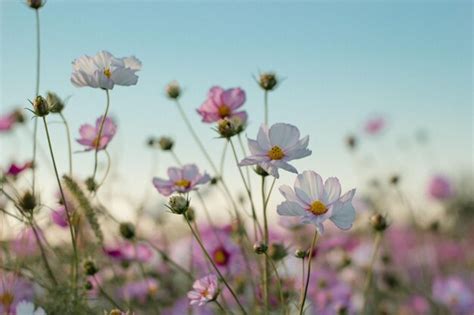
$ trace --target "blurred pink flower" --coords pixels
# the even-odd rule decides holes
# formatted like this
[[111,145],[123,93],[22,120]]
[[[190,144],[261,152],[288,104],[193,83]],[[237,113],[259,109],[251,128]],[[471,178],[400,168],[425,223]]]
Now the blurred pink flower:
[[365,132],[372,135],[378,134],[384,129],[386,125],[386,120],[382,117],[374,117],[376,118],[372,118],[367,121],[366,122],[364,128]]
[[428,186],[428,195],[432,198],[438,200],[444,200],[449,198],[453,196],[453,189],[451,181],[446,176],[440,175],[434,175],[430,180]]
[[86,151],[94,150],[96,149],[101,150],[105,149],[109,142],[111,141],[115,134],[117,129],[117,126],[113,120],[109,117],[105,119],[101,135],[100,140],[98,139],[100,128],[102,121],[103,115],[96,120],[95,126],[89,124],[85,124],[81,126],[79,131],[81,138],[75,140],[86,147]]
[[204,277],[194,282],[193,286],[193,290],[189,291],[187,295],[190,300],[190,305],[197,304],[199,307],[209,302],[214,300],[216,298],[219,291],[217,277],[213,274]]
[[212,309],[211,307],[207,306],[195,307],[197,306],[192,307],[190,306],[188,298],[182,298],[178,300],[177,300],[174,305],[168,308],[164,309],[163,308],[162,315],[176,315],[180,314],[193,315],[214,315],[215,313]]
[[128,300],[137,300],[143,303],[150,297],[154,297],[156,295],[158,288],[158,282],[153,278],[149,278],[151,277],[145,279],[127,283],[119,290],[119,294],[123,299]]
[[165,196],[168,196],[175,192],[182,193],[186,193],[191,191],[196,190],[198,185],[204,184],[210,181],[210,176],[206,173],[200,174],[198,169],[195,164],[186,164],[182,168],[172,167],[168,168],[167,172],[169,179],[163,179],[157,177],[153,178],[153,184],[160,193]]
[[16,118],[14,114],[13,113],[10,113],[0,116],[0,132],[6,132],[12,130],[13,127],[16,121]]
[[52,211],[51,216],[51,218],[53,222],[54,223],[60,227],[64,228],[68,226],[69,225],[68,222],[67,217],[66,210],[64,206],[61,206],[57,209]]
[[410,299],[406,306],[411,312],[411,314],[429,314],[430,308],[429,302],[423,297],[418,295],[413,295]]
[[307,148],[309,140],[309,136],[300,139],[300,132],[296,126],[284,123],[276,123],[269,128],[264,124],[261,125],[256,140],[248,139],[248,144],[251,154],[239,163],[239,166],[258,165],[275,178],[279,177],[278,169],[283,169],[290,172],[297,173],[297,169],[287,162],[297,159],[300,159],[311,155],[311,151]]
[[22,301],[32,301],[34,294],[32,285],[24,279],[17,276],[12,273],[5,273],[1,272],[0,275],[0,314],[15,315],[16,311],[16,305]]
[[153,257],[153,252],[149,245],[143,243],[139,243],[135,244],[128,242],[120,244],[113,246],[108,246],[104,247],[104,251],[111,259],[119,261],[132,261],[134,260],[142,262],[146,262],[150,261]]
[[6,175],[12,176],[15,177],[22,173],[24,171],[32,167],[32,163],[31,162],[27,162],[23,164],[22,165],[14,163],[11,164],[8,169],[6,173]]
[[224,118],[232,119],[238,117],[242,123],[245,123],[247,119],[247,113],[244,111],[237,111],[244,103],[246,99],[245,92],[239,88],[234,88],[225,90],[220,87],[216,86],[210,89],[207,100],[205,101],[197,111],[202,118],[202,121],[208,123],[216,122]]
[[[16,255],[24,257],[36,255],[39,248],[34,232],[32,228],[24,228],[11,243],[11,248]],[[40,230],[36,230],[39,236],[40,240],[44,241],[44,237],[42,232]]]
[[447,306],[454,314],[471,315],[471,312],[474,308],[474,295],[469,286],[464,282],[462,278],[454,276],[450,276],[445,278],[439,278],[435,279],[432,289],[433,298],[437,301]]

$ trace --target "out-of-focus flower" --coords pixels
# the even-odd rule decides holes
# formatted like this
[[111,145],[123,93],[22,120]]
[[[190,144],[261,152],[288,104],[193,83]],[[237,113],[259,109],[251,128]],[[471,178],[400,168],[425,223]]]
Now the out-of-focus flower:
[[27,0],[26,3],[30,8],[37,10],[44,6],[46,2],[45,0]]
[[178,99],[181,94],[181,88],[178,83],[179,82],[174,81],[172,82],[170,82],[166,87],[166,92],[167,96],[171,99]]
[[287,162],[295,159],[299,159],[310,155],[311,151],[307,148],[309,140],[309,136],[300,139],[300,133],[297,127],[286,123],[276,123],[269,128],[264,124],[261,125],[256,140],[248,139],[248,144],[251,155],[242,160],[239,165],[243,166],[250,165],[258,165],[268,173],[277,178],[279,177],[278,169],[280,168],[297,174],[297,169]]
[[16,310],[16,314],[19,315],[46,315],[45,311],[41,307],[37,307],[35,311],[35,306],[32,302],[22,301],[17,305]]
[[154,297],[158,290],[158,283],[155,279],[151,278],[147,278],[142,280],[131,282],[126,283],[119,291],[119,295],[126,300],[137,300],[143,303],[150,297]]
[[6,173],[6,175],[8,175],[14,177],[18,176],[19,175],[24,171],[33,167],[33,166],[32,162],[27,162],[23,164],[22,165],[14,163],[11,164],[8,169]]
[[470,313],[474,308],[474,295],[470,288],[461,278],[454,276],[450,276],[445,278],[439,278],[435,279],[432,289],[433,298],[437,301],[445,305],[455,314],[470,315]]
[[130,240],[135,238],[136,233],[135,231],[135,227],[132,223],[128,222],[121,222],[119,226],[119,231],[121,235],[124,239]]
[[153,178],[153,184],[160,193],[165,196],[169,196],[173,193],[186,193],[191,191],[196,190],[198,185],[205,184],[210,181],[210,177],[207,173],[201,174],[198,169],[196,165],[192,164],[186,164],[182,168],[174,167],[170,167],[167,172],[169,179],[163,179],[157,177]]
[[329,218],[338,228],[345,230],[351,228],[355,217],[355,210],[352,204],[352,199],[355,193],[355,188],[341,196],[341,187],[338,179],[334,177],[328,178],[324,184],[320,175],[312,171],[305,171],[298,175],[295,181],[294,189],[287,185],[280,186],[280,191],[286,200],[277,207],[277,211],[280,215],[301,217],[301,222],[314,224],[321,234],[324,230],[323,222]]
[[378,134],[385,128],[386,124],[386,120],[382,117],[376,117],[368,120],[366,122],[364,126],[364,130],[367,134],[374,135]]
[[273,72],[267,72],[260,74],[258,84],[259,82],[260,87],[266,91],[271,91],[276,88],[278,84],[278,80],[277,75]]
[[211,315],[215,314],[210,306],[205,306],[196,307],[198,306],[191,307],[189,303],[189,299],[186,297],[176,301],[174,305],[168,308],[164,309],[163,308],[162,315],[175,315],[179,314],[196,315]]
[[215,300],[219,292],[217,277],[213,274],[210,274],[194,282],[193,286],[193,290],[189,291],[187,295],[190,300],[190,305],[197,304],[199,307],[211,301]]
[[103,115],[96,120],[95,126],[89,124],[85,124],[80,127],[79,132],[81,137],[75,141],[86,147],[85,151],[96,150],[96,149],[101,150],[105,149],[116,133],[117,127],[115,123],[110,117],[106,117],[103,126],[101,135],[99,140],[100,124],[101,126]]
[[104,251],[111,259],[119,261],[135,261],[146,262],[150,261],[153,257],[153,252],[149,245],[142,243],[138,243],[134,244],[130,242],[126,242],[113,246],[105,246]]
[[12,130],[14,125],[16,121],[15,117],[12,113],[8,113],[0,116],[0,132],[6,132]]
[[247,121],[247,113],[244,111],[237,111],[244,103],[246,99],[245,92],[239,88],[234,88],[225,90],[220,87],[215,86],[210,89],[207,100],[203,103],[199,109],[197,109],[198,114],[202,116],[202,121],[208,123],[216,122],[222,119],[227,118],[231,119],[237,116],[243,122]]
[[88,86],[94,88],[100,88],[110,90],[116,85],[129,86],[137,84],[138,78],[136,72],[140,70],[142,66],[141,62],[134,56],[121,58],[117,58],[107,51],[100,51],[98,54],[92,57],[85,55],[73,61],[73,70],[71,78],[72,84],[77,87],[83,87]]
[[434,175],[430,180],[428,184],[428,195],[432,198],[438,200],[445,200],[453,196],[454,192],[451,181],[450,181],[448,177],[441,175]]
[[419,295],[415,295],[411,297],[410,298],[407,303],[403,306],[403,309],[406,310],[404,314],[418,314],[420,315],[425,314],[429,314],[430,312],[430,306],[427,300],[423,297]]
[[22,301],[31,301],[33,298],[33,288],[31,284],[22,278],[18,277],[11,273],[0,273],[0,314],[15,314],[16,306]]
[[[33,256],[37,254],[38,250],[38,244],[34,232],[32,228],[25,228],[21,230],[14,240],[11,243],[11,249],[16,255],[24,257],[29,256]],[[44,237],[41,231],[37,230],[38,235],[40,240],[44,241]]]

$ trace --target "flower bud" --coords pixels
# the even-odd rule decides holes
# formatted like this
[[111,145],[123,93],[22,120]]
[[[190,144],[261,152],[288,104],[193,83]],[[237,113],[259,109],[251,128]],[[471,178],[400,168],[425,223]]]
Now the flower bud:
[[389,182],[390,180],[390,184],[394,185],[394,186],[398,184],[400,180],[400,179],[399,175],[395,174],[394,175],[390,177]]
[[194,209],[195,208],[190,207],[186,210],[188,211],[185,211],[184,215],[187,220],[191,222],[193,222],[194,221],[196,217],[196,213]]
[[95,275],[98,271],[98,269],[95,264],[91,259],[88,259],[84,262],[83,267],[84,271],[86,275],[91,276]]
[[154,148],[156,146],[157,140],[156,138],[151,136],[151,137],[148,138],[147,142],[146,142],[149,147]]
[[174,142],[171,138],[167,137],[161,137],[158,141],[160,148],[164,151],[168,151],[172,150],[174,143]]
[[216,177],[212,177],[210,183],[212,185],[216,185],[220,179],[218,176],[214,176]]
[[172,81],[174,82],[169,83],[166,88],[166,92],[167,96],[171,99],[177,99],[179,98],[181,93],[181,89],[179,85],[176,81]]
[[297,249],[294,254],[296,258],[300,258],[303,259],[309,256],[309,254],[306,250],[298,249]]
[[269,175],[268,172],[266,172],[263,168],[258,165],[257,165],[255,169],[254,168],[255,173],[263,177],[265,177]]
[[259,255],[262,254],[266,253],[268,249],[268,246],[266,244],[262,243],[255,243],[253,247],[254,252]]
[[169,202],[168,207],[171,211],[172,213],[179,214],[184,214],[189,208],[189,200],[180,195],[176,195],[169,198]]
[[87,190],[90,192],[94,192],[97,188],[97,184],[92,177],[88,177],[85,182]]
[[28,191],[24,193],[24,194],[19,201],[19,205],[24,212],[26,213],[30,213],[33,211],[37,204],[35,196],[30,192]]
[[33,105],[34,111],[37,116],[41,117],[45,116],[49,114],[49,106],[46,100],[41,96],[37,96],[34,100]]
[[260,87],[265,90],[267,91],[271,91],[277,86],[278,82],[278,80],[275,73],[271,72],[266,72],[268,73],[264,73],[260,74],[259,83]]
[[85,290],[89,291],[93,289],[94,288],[92,283],[89,281],[87,281],[84,286]]
[[220,120],[217,123],[217,131],[221,136],[221,137],[229,139],[237,134],[238,134],[238,129],[234,123],[232,119],[225,118]]
[[269,255],[273,260],[277,261],[281,260],[287,256],[287,251],[283,244],[279,243],[274,243],[272,244],[271,244],[268,251]]
[[14,117],[16,122],[20,124],[25,122],[25,117],[23,113],[20,109],[16,109],[13,111],[13,115]]
[[65,105],[62,99],[56,94],[52,92],[47,92],[47,94],[46,98],[49,108],[50,112],[55,113],[61,113],[65,106]]
[[42,7],[46,2],[43,0],[27,0],[26,2],[29,7],[36,10]]
[[378,213],[373,215],[370,218],[370,223],[375,231],[380,232],[384,231],[388,226],[386,219],[384,216]]
[[125,222],[120,224],[119,229],[121,236],[126,239],[130,240],[134,238],[135,236],[135,228],[133,224],[129,222]]
[[347,145],[351,150],[355,149],[355,148],[357,144],[357,140],[355,136],[351,135],[347,137],[346,140]]

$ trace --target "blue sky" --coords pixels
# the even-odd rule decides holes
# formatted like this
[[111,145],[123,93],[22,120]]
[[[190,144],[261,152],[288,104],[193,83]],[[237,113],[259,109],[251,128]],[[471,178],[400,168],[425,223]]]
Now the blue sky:
[[[359,183],[353,168],[354,163],[343,144],[344,137],[351,132],[360,132],[362,122],[372,115],[381,114],[388,118],[389,130],[379,139],[362,139],[363,150],[379,154],[377,170],[387,173],[402,171],[415,178],[432,171],[456,172],[472,167],[473,114],[472,99],[472,3],[468,1],[336,1],[294,3],[286,2],[237,2],[63,1],[50,0],[41,11],[42,57],[41,92],[52,90],[64,96],[72,95],[65,113],[70,122],[75,137],[81,123],[91,122],[102,113],[105,103],[104,91],[87,88],[77,89],[70,83],[71,61],[84,54],[92,55],[103,48],[118,56],[136,55],[143,63],[138,86],[118,87],[111,92],[111,114],[119,122],[119,133],[110,147],[116,172],[130,191],[141,192],[150,183],[150,153],[144,144],[149,135],[172,135],[177,141],[177,152],[185,162],[197,162],[202,168],[209,168],[190,139],[173,105],[164,96],[163,89],[167,82],[177,79],[185,89],[182,102],[201,136],[209,145],[209,152],[218,159],[222,145],[208,125],[201,124],[195,110],[204,100],[208,89],[214,85],[245,88],[247,95],[246,108],[250,114],[249,137],[254,137],[263,118],[262,94],[251,77],[260,70],[274,70],[285,79],[278,90],[270,95],[270,122],[290,122],[298,126],[304,134],[310,134],[313,156],[295,164],[301,169],[314,169],[326,176],[339,176],[347,189]],[[35,59],[34,12],[18,1],[1,1],[1,112],[22,104],[34,95]],[[25,132],[18,131],[11,137],[0,136],[1,162],[5,163],[14,158],[27,159],[31,150]],[[414,145],[413,134],[420,128],[427,130],[432,138],[428,162]],[[52,126],[61,169],[65,171],[67,166],[63,128],[58,124]],[[75,154],[76,172],[83,177],[92,171],[92,155]],[[170,157],[160,157],[159,174],[172,163]],[[291,182],[295,176],[284,175],[282,181]],[[45,166],[42,175],[49,178],[49,171]]]

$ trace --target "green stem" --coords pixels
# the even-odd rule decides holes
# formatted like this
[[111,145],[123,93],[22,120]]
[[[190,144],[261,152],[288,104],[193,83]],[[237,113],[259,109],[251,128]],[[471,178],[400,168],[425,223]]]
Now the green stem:
[[98,288],[101,293],[112,305],[120,310],[124,310],[108,293],[104,290],[100,284],[100,283],[94,275],[93,277]]
[[72,167],[73,169],[72,162],[72,148],[70,131],[69,126],[66,119],[62,112],[59,113],[59,114],[65,126],[67,136],[68,150],[69,168],[69,176],[72,177]]
[[269,114],[268,105],[268,92],[269,91],[265,90],[264,95],[264,111],[265,111],[264,115],[264,119],[265,125],[268,125],[268,118]]
[[[35,96],[39,96],[40,76],[40,58],[41,54],[40,43],[40,25],[39,10],[37,9],[35,10],[36,24],[36,34],[37,44],[36,73],[36,77]],[[34,122],[33,141],[33,153],[32,162],[33,166],[32,171],[32,194],[35,195],[36,183],[36,170],[37,164],[36,166],[37,144],[37,135],[38,123],[36,118]]]
[[[264,301],[265,313],[268,313],[269,301],[269,259],[268,255],[265,255],[264,271],[263,276],[263,297]],[[265,181],[265,177],[262,176],[261,185],[261,190],[263,206],[264,228],[264,244],[268,247],[269,238],[268,223],[266,210],[266,206]]]
[[100,146],[100,141],[102,134],[104,124],[107,117],[110,105],[110,99],[109,90],[105,88],[106,96],[106,107],[104,115],[103,115],[99,129],[99,132],[97,138],[97,143],[95,151],[94,169],[92,177],[92,179],[94,182],[97,171],[98,165],[98,154]]
[[[247,156],[247,151],[246,153],[245,147],[242,140],[241,134],[238,134],[238,139],[242,152],[244,156]],[[245,170],[246,170],[247,182],[250,190],[252,190],[251,183],[250,175],[250,171],[248,167],[246,167]]]
[[286,314],[286,306],[282,288],[282,284],[281,279],[279,275],[278,271],[274,262],[269,256],[268,258],[268,253],[265,253],[265,255],[269,261],[271,265],[273,270],[274,270],[275,276],[277,280],[277,284],[279,292],[280,302],[281,302],[281,306],[284,310],[284,314]]
[[110,171],[111,165],[111,159],[110,155],[106,149],[104,149],[105,155],[106,153],[107,161],[107,167],[103,178],[99,184],[98,184],[96,189],[97,189],[103,185],[106,179],[107,178]]
[[45,129],[47,139],[50,153],[57,182],[64,205],[69,227],[74,256],[72,264],[72,281],[74,293],[77,299],[77,291],[78,269],[78,254],[76,246],[76,242],[72,219],[69,211],[64,192],[59,175],[54,155],[51,140],[47,123],[45,118],[43,115],[43,121]]
[[30,225],[32,229],[39,248],[40,250],[41,256],[45,266],[46,270],[54,285],[57,285],[58,283],[53,273],[46,255],[45,250],[41,241],[41,239],[36,228],[34,224],[30,220]]
[[215,264],[213,260],[210,256],[196,232],[193,228],[187,217],[183,215],[194,237],[198,243],[206,257],[213,267],[217,273],[219,277],[224,284],[225,285],[240,308],[243,314],[247,314],[243,306],[239,300],[237,296],[224,277],[218,268]]
[[319,235],[317,230],[315,230],[315,232],[311,245],[309,253],[308,263],[306,277],[306,282],[304,286],[304,290],[301,299],[299,313],[301,315],[303,314],[305,302],[309,285],[311,270],[311,265],[313,250],[316,245],[317,240]]
[[226,153],[228,145],[228,144],[227,140],[224,144],[224,147],[221,155],[220,164],[219,175],[223,177],[224,168],[225,160]]
[[373,251],[369,267],[367,276],[364,287],[364,301],[363,310],[362,314],[366,314],[368,305],[368,295],[372,281],[373,273],[373,269],[375,262],[381,243],[382,238],[382,234],[381,232],[377,232],[375,238]]

